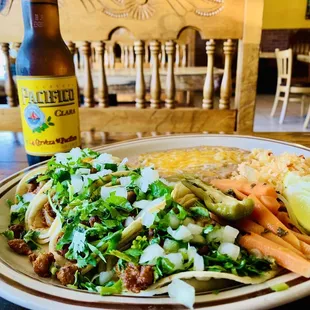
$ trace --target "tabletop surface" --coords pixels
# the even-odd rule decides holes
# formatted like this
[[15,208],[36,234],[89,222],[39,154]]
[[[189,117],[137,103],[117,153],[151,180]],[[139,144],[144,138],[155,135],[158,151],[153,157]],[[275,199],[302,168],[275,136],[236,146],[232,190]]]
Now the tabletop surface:
[[298,54],[297,56],[297,60],[304,62],[310,63],[310,55]]
[[[27,167],[26,155],[25,153],[21,134],[19,132],[18,134],[9,132],[0,132],[0,181],[6,177],[26,167]],[[254,135],[297,143],[310,147],[310,133],[294,133],[290,134],[286,133],[258,133]],[[280,310],[298,308],[305,305],[310,305],[310,296],[305,298],[284,306],[274,308]],[[0,310],[21,310],[25,309],[0,298]],[[107,141],[109,143],[130,138],[135,138],[135,136],[127,136],[111,135]],[[92,147],[97,146],[102,144],[102,140],[97,137],[90,143],[84,142],[84,146]]]

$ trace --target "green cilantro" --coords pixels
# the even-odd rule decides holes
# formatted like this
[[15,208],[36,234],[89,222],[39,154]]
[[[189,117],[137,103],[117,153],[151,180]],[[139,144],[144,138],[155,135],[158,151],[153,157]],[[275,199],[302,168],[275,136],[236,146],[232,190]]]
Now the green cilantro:
[[1,233],[0,234],[7,238],[9,240],[15,239],[14,238],[14,233],[13,231],[8,229],[8,230],[5,231]]
[[106,284],[106,286],[96,286],[97,292],[99,292],[101,296],[116,294],[118,294],[122,292],[122,281],[120,280],[116,281],[118,282],[113,282]]
[[23,237],[23,239],[29,246],[32,250],[34,250],[41,247],[40,246],[36,241],[37,240],[40,233],[36,231],[29,230]]

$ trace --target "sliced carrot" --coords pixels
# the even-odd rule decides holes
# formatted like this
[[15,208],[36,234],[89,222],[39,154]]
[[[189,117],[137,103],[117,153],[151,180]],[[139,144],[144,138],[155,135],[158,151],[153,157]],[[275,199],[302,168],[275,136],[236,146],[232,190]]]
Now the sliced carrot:
[[290,244],[278,236],[269,231],[266,232],[263,226],[260,225],[251,220],[247,219],[243,219],[236,222],[235,225],[239,230],[250,233],[254,233],[260,235],[269,240],[274,242],[279,245],[285,248],[287,248],[299,255],[303,257],[304,257],[304,254],[300,251],[296,249]]
[[291,230],[292,233],[300,240],[310,245],[310,236],[302,234],[298,232]]
[[239,238],[239,244],[243,247],[249,251],[254,250],[258,250],[265,256],[273,257],[277,263],[279,265],[291,271],[308,278],[310,277],[310,262],[305,259],[292,251],[273,242],[255,233],[251,233],[250,235],[245,235]]
[[278,212],[279,207],[280,209],[280,204],[275,197],[269,196],[262,196],[258,198],[260,199],[260,200],[273,214],[277,214]]
[[247,195],[246,195],[242,193],[238,190],[237,189],[233,189],[234,192],[236,196],[239,200],[242,200],[247,198]]
[[226,191],[230,189],[236,189],[241,192],[247,195],[253,194],[257,196],[257,197],[266,196],[277,198],[277,194],[276,191],[273,186],[272,186],[268,184],[259,182],[257,183],[251,183],[245,180],[241,180],[221,179],[215,179],[211,181],[211,184],[216,187],[223,191]]
[[277,215],[278,219],[287,227],[292,230],[294,230],[299,231],[290,219],[287,212],[278,212]]
[[254,209],[250,217],[264,227],[271,231],[277,235],[282,234],[281,238],[282,238],[293,246],[298,250],[303,252],[301,248],[300,241],[294,234],[290,232],[287,228],[269,209],[263,205],[259,199],[254,195],[248,195],[254,202]]
[[310,245],[303,241],[300,241],[301,249],[302,253],[304,253],[307,258],[310,259]]

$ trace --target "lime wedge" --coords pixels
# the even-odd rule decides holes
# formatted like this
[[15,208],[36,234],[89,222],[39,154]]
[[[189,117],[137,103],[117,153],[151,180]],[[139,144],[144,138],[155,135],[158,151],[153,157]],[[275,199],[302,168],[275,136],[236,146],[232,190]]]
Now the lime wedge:
[[293,213],[298,223],[306,230],[310,232],[310,176],[304,176],[302,177],[295,173],[289,172],[285,177],[283,181],[284,187],[284,196],[287,200],[289,204],[289,207]]

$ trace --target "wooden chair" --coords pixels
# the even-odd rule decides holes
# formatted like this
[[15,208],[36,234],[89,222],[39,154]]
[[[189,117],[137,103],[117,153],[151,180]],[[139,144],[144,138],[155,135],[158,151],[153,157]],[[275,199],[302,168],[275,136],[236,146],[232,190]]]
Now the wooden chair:
[[[295,85],[292,81],[293,53],[291,49],[280,51],[277,48],[275,51],[278,71],[277,88],[274,103],[271,112],[271,116],[272,118],[275,114],[279,101],[283,101],[282,109],[279,120],[279,124],[282,124],[284,120],[286,114],[287,106],[289,102],[301,102],[301,110],[300,115],[303,116],[304,112],[305,99],[307,95],[310,95],[310,86],[305,86],[299,83]],[[291,97],[292,94],[296,97]]]
[[[150,132],[161,134],[171,133],[216,132],[248,134],[253,133],[253,123],[256,93],[257,74],[263,10],[263,0],[169,0],[138,1],[134,0],[114,1],[106,1],[104,7],[100,1],[89,0],[92,10],[85,9],[84,1],[78,0],[64,1],[60,9],[62,37],[67,41],[73,55],[76,51],[75,42],[83,42],[80,51],[84,61],[84,102],[80,108],[81,131],[86,132],[92,131],[125,133]],[[175,103],[175,59],[176,41],[180,32],[189,27],[199,31],[201,38],[207,40],[206,49],[208,68],[203,89],[203,99],[199,107],[178,107]],[[124,26],[135,38],[134,46],[136,79],[135,88],[135,106],[109,106],[105,62],[105,41],[109,41],[114,31]],[[14,1],[9,16],[0,16],[0,35],[2,42],[2,48],[7,58],[7,72],[6,91],[9,107],[0,107],[0,130],[21,131],[21,125],[15,83],[10,71],[8,42],[21,42],[23,30],[19,1]],[[223,48],[224,58],[224,72],[221,84],[219,106],[215,105],[214,94],[214,51],[217,40],[224,40]],[[146,101],[146,92],[144,70],[145,41],[149,43],[152,62],[150,88],[150,102]],[[234,102],[232,105],[232,56],[236,48],[233,41],[238,39],[236,85]],[[100,71],[98,86],[95,93],[92,77],[92,62],[91,55],[94,50]],[[159,54],[162,48],[166,55],[166,82],[161,84]],[[163,102],[160,89],[164,89],[165,97]]]

